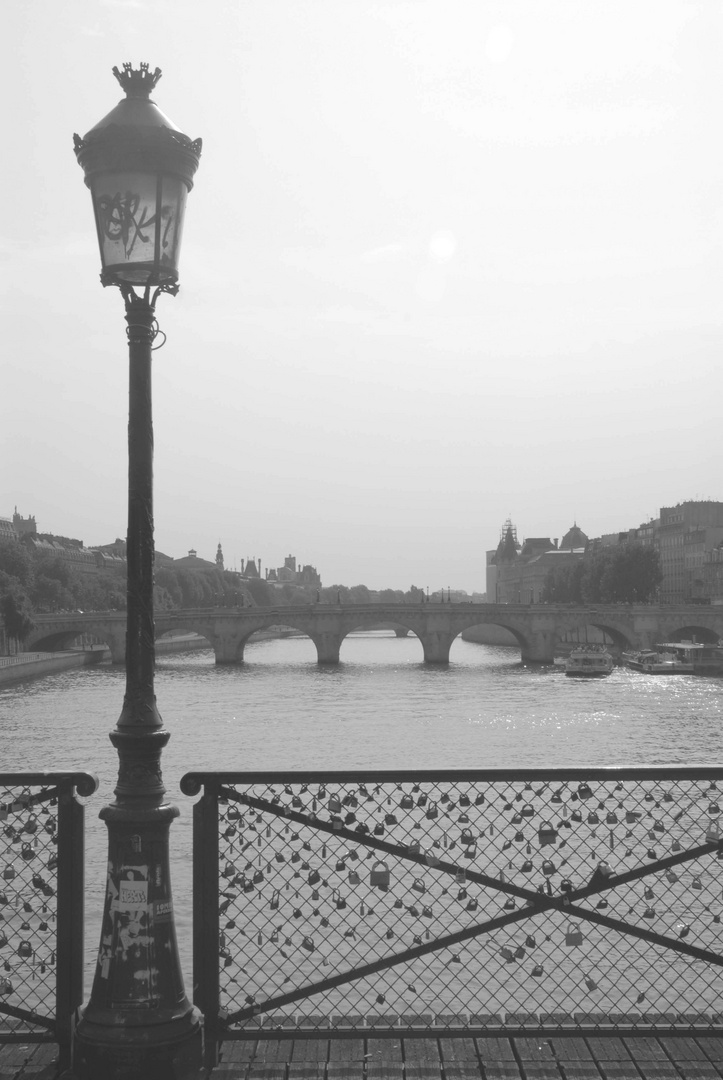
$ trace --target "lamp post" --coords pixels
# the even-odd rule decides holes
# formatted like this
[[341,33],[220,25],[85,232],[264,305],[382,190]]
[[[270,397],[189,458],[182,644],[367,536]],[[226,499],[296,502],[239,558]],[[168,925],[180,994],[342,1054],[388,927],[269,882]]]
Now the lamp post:
[[160,765],[162,749],[170,739],[157,708],[154,689],[153,538],[153,443],[151,389],[151,354],[158,331],[154,306],[161,292],[178,292],[178,264],[185,200],[199,162],[201,139],[193,142],[176,128],[149,98],[162,72],[128,64],[112,69],[127,97],[83,137],[74,136],[75,152],[92,197],[102,265],[101,284],[118,286],[125,303],[129,356],[126,688],[122,711],[110,738],[119,755],[119,771],[114,802],[99,813],[108,828],[109,847],[107,885],[98,961],[90,998],[76,1029],[72,1070],[79,1080],[154,1080],[196,1077],[200,1074],[202,1033],[199,1013],[186,998],[179,962],[170,883],[169,828],[179,811],[166,800]]

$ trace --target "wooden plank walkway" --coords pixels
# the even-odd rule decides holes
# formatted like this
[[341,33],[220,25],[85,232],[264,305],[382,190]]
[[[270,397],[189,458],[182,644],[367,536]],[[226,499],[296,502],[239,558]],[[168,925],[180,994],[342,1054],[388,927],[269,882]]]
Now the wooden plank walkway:
[[211,1080],[723,1080],[723,1040],[715,1037],[634,1037],[619,1037],[407,1039],[291,1040],[266,1040],[224,1043],[219,1064],[213,1071]]
[[58,1058],[58,1046],[50,1043],[36,1044],[14,1043],[0,1045],[0,1080],[54,1080],[58,1075],[57,1056]]
[[[634,1037],[499,1038],[421,1039],[267,1040],[224,1043],[220,1063],[213,1071],[211,1080],[723,1080],[723,1040],[712,1036],[686,1037]],[[0,1080],[58,1080],[56,1045],[15,1044],[0,1046]]]

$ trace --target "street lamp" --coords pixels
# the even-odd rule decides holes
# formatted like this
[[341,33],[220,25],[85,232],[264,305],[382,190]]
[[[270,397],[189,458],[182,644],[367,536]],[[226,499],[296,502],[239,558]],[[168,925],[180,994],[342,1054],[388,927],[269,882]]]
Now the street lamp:
[[179,962],[170,883],[169,828],[179,810],[166,801],[160,766],[162,750],[170,737],[158,712],[154,689],[153,540],[153,443],[151,389],[151,354],[156,336],[155,304],[160,292],[178,292],[178,265],[185,201],[200,159],[201,140],[191,141],[168,120],[149,97],[162,72],[142,63],[137,71],[127,63],[112,71],[126,93],[125,99],[83,137],[74,136],[75,152],[92,197],[102,265],[101,284],[118,286],[125,302],[129,356],[129,378],[126,688],[121,714],[109,738],[118,751],[119,771],[114,802],[99,813],[108,827],[109,847],[107,885],[98,961],[90,998],[76,1029],[73,1073],[81,1080],[184,1078],[200,1075],[202,1035],[200,1015],[186,997]]

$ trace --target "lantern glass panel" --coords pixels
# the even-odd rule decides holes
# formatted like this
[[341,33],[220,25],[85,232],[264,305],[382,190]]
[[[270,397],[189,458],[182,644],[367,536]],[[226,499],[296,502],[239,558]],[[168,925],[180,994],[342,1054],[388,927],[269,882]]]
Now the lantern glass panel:
[[177,280],[182,226],[187,190],[183,181],[176,177],[129,171],[98,176],[92,186],[94,209],[104,276],[111,276],[116,280],[130,285],[163,284]]

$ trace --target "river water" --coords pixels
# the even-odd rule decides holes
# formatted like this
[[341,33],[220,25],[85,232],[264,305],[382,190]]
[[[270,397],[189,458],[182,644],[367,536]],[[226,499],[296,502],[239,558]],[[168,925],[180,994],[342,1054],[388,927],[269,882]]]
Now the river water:
[[[723,680],[690,676],[656,677],[619,669],[603,680],[567,679],[560,667],[523,668],[516,648],[483,646],[456,640],[448,667],[424,666],[420,641],[383,632],[350,635],[343,644],[339,667],[318,667],[313,642],[301,637],[251,642],[245,649],[245,665],[215,667],[211,650],[169,655],[158,660],[156,690],[160,711],[172,736],[163,758],[165,785],[182,812],[171,833],[175,907],[184,974],[190,987],[191,945],[191,801],[178,791],[183,772],[202,769],[473,768],[524,766],[699,764],[723,761],[720,749]],[[0,689],[0,751],[3,771],[80,768],[98,773],[101,789],[87,804],[87,867],[86,871],[87,969],[91,972],[98,944],[107,844],[105,828],[96,818],[99,808],[112,797],[118,761],[107,737],[123,705],[124,670],[108,666],[80,669]]]

